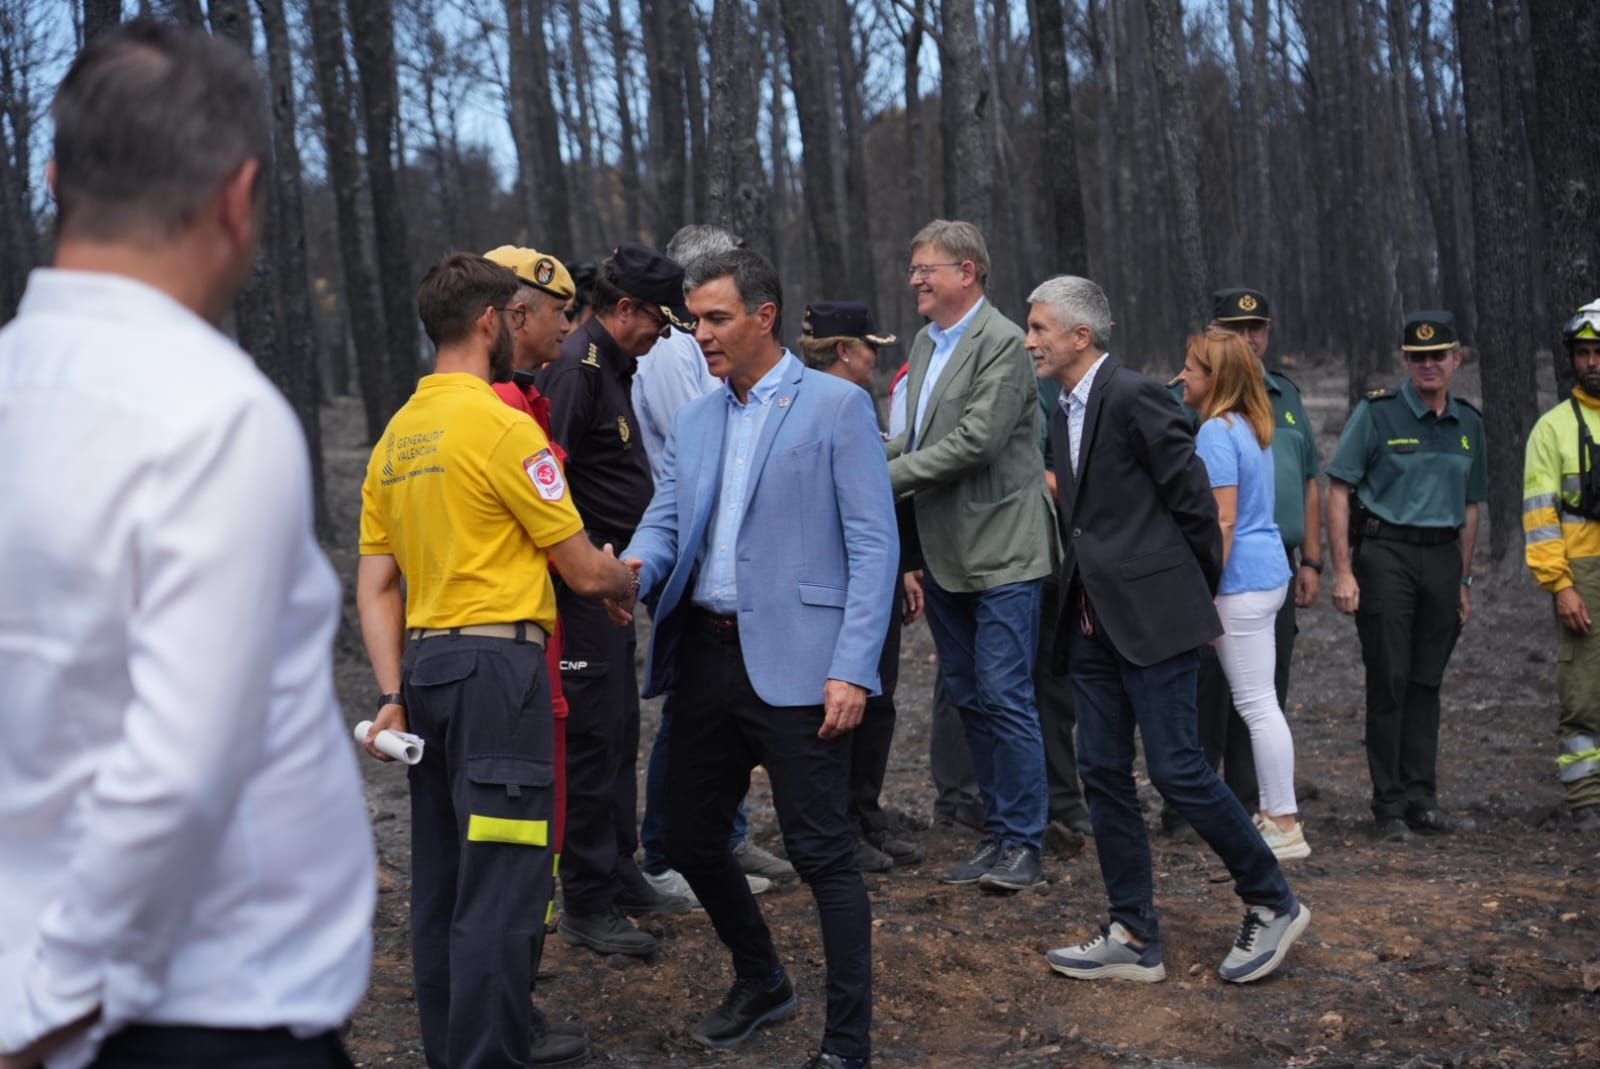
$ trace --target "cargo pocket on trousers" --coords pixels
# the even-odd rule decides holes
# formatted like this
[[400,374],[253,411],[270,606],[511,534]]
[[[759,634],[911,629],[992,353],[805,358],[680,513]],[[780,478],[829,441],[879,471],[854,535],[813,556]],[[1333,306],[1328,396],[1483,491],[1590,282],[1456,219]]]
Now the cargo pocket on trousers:
[[554,780],[554,768],[551,760],[510,755],[484,755],[467,758],[467,776],[473,787],[467,835],[468,842],[496,843],[540,847],[550,845],[551,790]]

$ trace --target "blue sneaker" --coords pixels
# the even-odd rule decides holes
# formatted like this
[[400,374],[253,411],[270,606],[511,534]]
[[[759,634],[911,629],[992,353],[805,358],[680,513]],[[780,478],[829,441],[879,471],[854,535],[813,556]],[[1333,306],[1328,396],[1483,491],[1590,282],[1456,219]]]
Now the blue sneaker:
[[1114,922],[1092,940],[1077,946],[1052,950],[1047,953],[1047,961],[1053,970],[1067,976],[1083,980],[1120,979],[1142,982],[1157,982],[1165,979],[1166,975],[1159,942],[1150,942],[1141,948],[1132,946],[1130,933],[1119,923]]
[[1235,983],[1252,982],[1268,975],[1277,968],[1293,944],[1309,925],[1311,914],[1309,908],[1296,900],[1288,911],[1276,914],[1266,906],[1251,906],[1246,909],[1237,940],[1218,970],[1222,978]]

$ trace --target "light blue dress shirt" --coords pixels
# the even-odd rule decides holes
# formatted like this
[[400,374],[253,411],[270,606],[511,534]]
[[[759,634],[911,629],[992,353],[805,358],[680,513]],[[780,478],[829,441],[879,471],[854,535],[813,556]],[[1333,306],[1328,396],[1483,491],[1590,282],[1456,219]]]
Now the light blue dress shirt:
[[984,305],[986,299],[980,298],[959,321],[946,330],[933,323],[928,324],[929,336],[934,345],[926,375],[923,381],[916,408],[917,426],[911,443],[907,448],[915,448],[920,444],[919,439],[927,423],[930,398],[951,356],[978,312]]
[[1068,423],[1071,471],[1075,476],[1078,472],[1081,440],[1086,414],[1087,404],[1095,377],[1109,353],[1105,353],[1094,362],[1071,392],[1060,395],[1059,402],[1066,414]]
[[723,468],[719,496],[711,520],[692,599],[695,605],[721,615],[735,615],[738,610],[736,571],[737,543],[755,450],[780,384],[798,371],[796,358],[785,348],[783,358],[750,389],[747,402],[740,403],[730,384],[723,387],[728,410],[723,449]]
[[692,334],[673,328],[668,336],[657,341],[648,354],[639,361],[633,378],[631,394],[640,433],[649,460],[654,483],[659,484],[666,475],[663,467],[665,447],[670,433],[674,414],[683,404],[715,391],[722,383],[709,373],[703,352]]

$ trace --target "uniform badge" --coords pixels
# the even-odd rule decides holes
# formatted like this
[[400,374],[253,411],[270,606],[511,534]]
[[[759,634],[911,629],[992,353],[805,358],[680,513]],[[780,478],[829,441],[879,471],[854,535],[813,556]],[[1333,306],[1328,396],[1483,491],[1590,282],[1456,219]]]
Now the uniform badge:
[[558,501],[565,495],[566,485],[560,466],[551,449],[546,448],[526,458],[522,463],[525,471],[542,499],[549,501]]
[[382,470],[383,475],[388,478],[392,478],[395,474],[394,463],[394,435],[391,430],[385,437],[386,458]]
[[1252,294],[1243,294],[1238,301],[1238,306],[1241,311],[1249,312],[1257,309],[1258,305],[1257,299]]
[[600,366],[598,348],[595,342],[589,343],[585,357],[581,361],[582,364],[598,368]]
[[1470,444],[1469,437],[1464,434],[1460,439],[1463,449],[1470,452]]
[[632,435],[631,428],[625,416],[617,415],[617,425],[619,437],[622,443],[626,446],[630,443]]
[[1427,342],[1433,339],[1435,335],[1435,329],[1431,324],[1423,323],[1416,328],[1416,336],[1419,341]]
[[542,258],[536,262],[534,269],[534,281],[541,286],[549,286],[555,275],[555,264],[550,258]]

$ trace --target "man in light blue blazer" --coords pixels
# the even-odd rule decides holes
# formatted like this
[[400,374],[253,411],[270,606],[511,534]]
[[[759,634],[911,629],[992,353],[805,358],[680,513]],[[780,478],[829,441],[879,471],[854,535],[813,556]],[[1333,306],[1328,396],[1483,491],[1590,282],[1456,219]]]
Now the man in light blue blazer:
[[898,546],[890,479],[868,394],[842,380],[807,369],[777,341],[782,295],[776,270],[759,254],[736,249],[701,260],[685,282],[710,373],[726,380],[725,387],[678,409],[654,498],[624,555],[640,580],[640,596],[653,607],[655,626],[646,675],[645,696],[674,690],[674,725],[666,772],[668,863],[684,875],[732,953],[735,982],[721,1005],[691,1029],[691,1038],[708,1047],[729,1047],[795,1010],[796,995],[727,839],[754,765],[766,767],[787,852],[818,903],[827,968],[827,1015],[821,1051],[805,1064],[818,1069],[862,1069],[870,1059],[871,967],[869,902],[854,856],[855,838],[849,810],[849,732],[860,723],[866,698],[879,690],[878,665],[897,577]]

